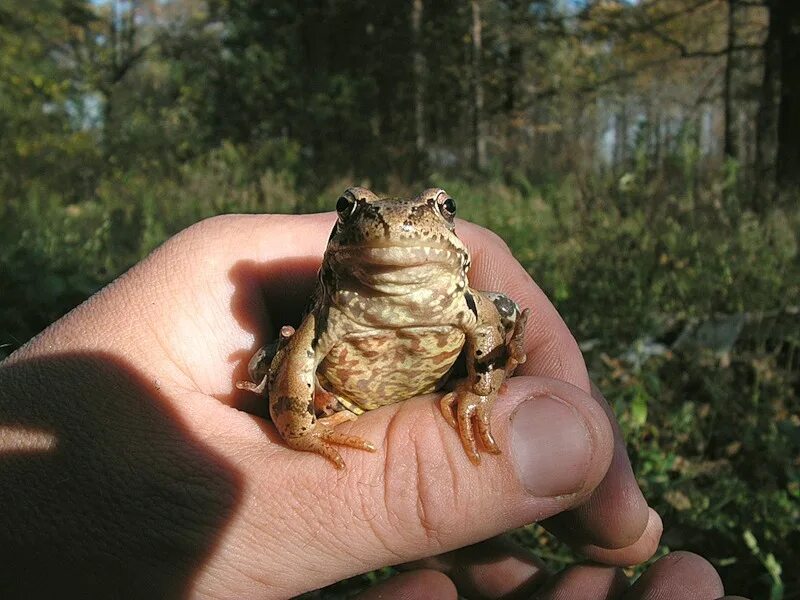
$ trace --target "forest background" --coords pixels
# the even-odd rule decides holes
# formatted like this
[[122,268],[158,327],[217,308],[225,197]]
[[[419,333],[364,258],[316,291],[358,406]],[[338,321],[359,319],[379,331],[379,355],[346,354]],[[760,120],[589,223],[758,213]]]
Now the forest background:
[[[793,0],[414,0],[380,3],[363,0],[162,0],[5,0],[0,15],[0,359],[137,261],[173,233],[204,217],[224,212],[301,212],[331,210],[341,190],[357,182],[396,196],[440,185],[458,199],[460,215],[496,230],[554,302],[581,344],[593,376],[621,420],[641,487],[665,520],[661,555],[669,549],[692,549],[715,563],[729,591],[757,598],[800,598],[800,265],[800,3]],[[514,534],[559,569],[575,558],[535,526]],[[336,598],[363,584],[362,578],[319,593]]]

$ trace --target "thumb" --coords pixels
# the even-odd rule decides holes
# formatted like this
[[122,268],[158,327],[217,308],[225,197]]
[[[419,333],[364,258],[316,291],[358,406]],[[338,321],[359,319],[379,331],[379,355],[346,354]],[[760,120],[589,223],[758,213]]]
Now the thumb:
[[[337,470],[320,456],[286,449],[270,424],[239,412],[239,418],[250,420],[250,426],[238,428],[247,438],[247,453],[229,440],[219,450],[240,465],[250,493],[243,494],[243,504],[220,547],[227,551],[215,553],[211,567],[246,570],[252,582],[269,582],[268,595],[291,596],[378,567],[401,563],[471,544],[525,524],[543,519],[579,505],[601,481],[610,463],[613,447],[612,429],[603,410],[585,391],[560,381],[539,377],[517,377],[510,380],[506,391],[495,404],[491,427],[503,454],[485,455],[479,468],[470,463],[461,445],[458,434],[445,423],[432,394],[365,414],[353,423],[340,426],[342,431],[372,441],[378,448],[374,454],[342,447],[347,469]],[[256,589],[241,589],[237,595],[247,595]]]

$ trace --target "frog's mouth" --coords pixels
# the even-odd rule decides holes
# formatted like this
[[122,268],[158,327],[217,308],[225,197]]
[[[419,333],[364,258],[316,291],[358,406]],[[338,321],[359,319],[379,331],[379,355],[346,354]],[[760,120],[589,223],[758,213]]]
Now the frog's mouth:
[[394,245],[380,246],[353,246],[338,248],[335,253],[336,261],[345,265],[359,265],[365,268],[372,266],[379,269],[383,267],[397,269],[417,267],[429,264],[461,266],[462,262],[461,253],[451,246],[421,246],[417,244],[413,246]]

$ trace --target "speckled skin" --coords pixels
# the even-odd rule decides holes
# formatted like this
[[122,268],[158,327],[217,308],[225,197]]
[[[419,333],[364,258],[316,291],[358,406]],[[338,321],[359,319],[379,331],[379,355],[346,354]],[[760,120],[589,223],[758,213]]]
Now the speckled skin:
[[474,291],[468,286],[469,253],[454,231],[455,202],[441,189],[429,189],[413,199],[381,199],[365,188],[348,188],[337,203],[338,221],[331,234],[319,274],[319,283],[309,312],[297,330],[283,326],[278,343],[255,354],[250,364],[250,378],[261,383],[242,382],[239,387],[258,392],[268,391],[271,417],[284,441],[292,448],[319,453],[341,468],[345,465],[334,444],[373,451],[372,443],[334,431],[333,426],[376,408],[443,388],[460,353],[465,357],[467,377],[441,398],[441,411],[447,421],[458,430],[467,455],[476,464],[480,463],[476,434],[487,452],[500,453],[488,427],[491,406],[503,382],[525,358],[522,343],[527,314],[504,294]]

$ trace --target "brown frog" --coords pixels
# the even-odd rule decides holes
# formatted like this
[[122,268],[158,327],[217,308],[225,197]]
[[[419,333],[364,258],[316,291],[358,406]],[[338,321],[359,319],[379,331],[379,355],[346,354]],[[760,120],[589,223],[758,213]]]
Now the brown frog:
[[[284,325],[276,343],[258,351],[248,365],[252,382],[239,382],[238,387],[261,393],[268,391],[271,418],[288,447],[318,453],[341,468],[345,466],[335,444],[371,451],[376,449],[369,441],[334,430],[335,426],[373,409],[448,387],[439,404],[446,421],[458,431],[464,448],[472,463],[479,464],[477,437],[487,452],[500,453],[490,430],[490,409],[504,381],[524,359],[523,334],[529,312],[501,293],[475,291],[468,286],[469,252],[455,233],[456,202],[443,189],[429,189],[412,199],[380,198],[366,188],[353,187],[345,191],[336,204],[338,219],[329,239],[310,309],[297,330]],[[466,379],[448,383],[460,354],[465,358]]]

